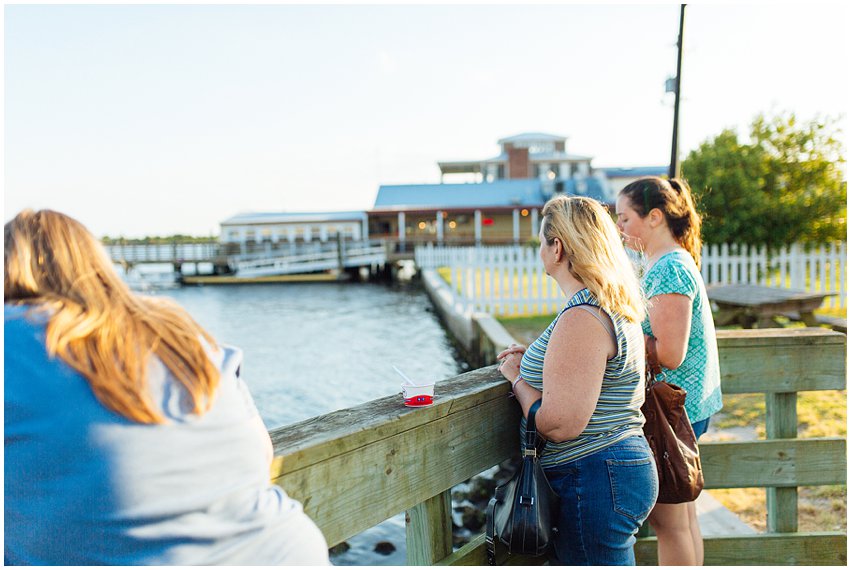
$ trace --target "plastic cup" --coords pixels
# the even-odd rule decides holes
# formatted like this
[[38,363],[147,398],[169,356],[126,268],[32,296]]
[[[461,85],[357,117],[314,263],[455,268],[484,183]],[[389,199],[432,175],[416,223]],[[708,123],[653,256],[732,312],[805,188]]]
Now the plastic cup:
[[404,400],[404,405],[410,407],[424,407],[432,405],[434,400],[434,384],[422,385],[418,385],[402,384],[402,392]]

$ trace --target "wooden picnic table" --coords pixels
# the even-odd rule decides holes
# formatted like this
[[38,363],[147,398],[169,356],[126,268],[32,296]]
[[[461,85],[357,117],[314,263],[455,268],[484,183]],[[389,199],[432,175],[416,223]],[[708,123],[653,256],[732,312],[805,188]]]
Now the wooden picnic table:
[[715,319],[716,325],[724,325],[738,322],[745,328],[751,328],[756,324],[757,328],[768,328],[780,326],[774,319],[778,316],[785,316],[802,321],[809,327],[819,326],[814,311],[820,307],[828,293],[813,293],[800,290],[778,288],[746,284],[732,284],[707,286],[708,298],[718,306],[719,311]]

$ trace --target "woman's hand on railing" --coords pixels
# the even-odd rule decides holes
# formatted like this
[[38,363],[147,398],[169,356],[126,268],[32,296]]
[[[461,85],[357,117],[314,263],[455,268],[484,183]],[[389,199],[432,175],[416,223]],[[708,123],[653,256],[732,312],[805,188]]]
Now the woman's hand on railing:
[[500,363],[498,368],[501,374],[510,382],[514,382],[520,375],[520,362],[522,358],[522,353],[514,352],[508,354]]
[[511,354],[518,353],[522,357],[526,350],[525,346],[512,343],[509,347],[504,350],[497,355],[497,360],[501,361],[507,357]]
[[499,368],[500,373],[508,380],[512,382],[519,377],[520,371],[520,363],[524,354],[526,347],[512,343],[509,347],[500,353],[497,358],[500,361]]

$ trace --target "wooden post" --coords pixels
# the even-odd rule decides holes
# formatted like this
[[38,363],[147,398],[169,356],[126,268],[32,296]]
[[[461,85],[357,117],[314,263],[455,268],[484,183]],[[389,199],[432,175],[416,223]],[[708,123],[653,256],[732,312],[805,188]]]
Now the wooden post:
[[[766,431],[767,439],[791,439],[797,437],[797,392],[788,393],[766,393]],[[767,513],[767,533],[782,533],[797,532],[798,524],[797,487],[770,487],[766,489]]]
[[336,241],[337,257],[337,265],[341,275],[345,271],[345,263],[344,244],[342,236],[340,232],[337,232],[335,237]]
[[452,549],[451,491],[447,490],[442,493],[427,500],[415,506],[406,512],[406,535],[407,565],[432,565],[450,555]]

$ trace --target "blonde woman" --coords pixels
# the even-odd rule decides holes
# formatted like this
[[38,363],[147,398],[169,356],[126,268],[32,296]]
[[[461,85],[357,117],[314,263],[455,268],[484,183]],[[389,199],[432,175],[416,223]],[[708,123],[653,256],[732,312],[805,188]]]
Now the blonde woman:
[[540,457],[549,481],[562,500],[553,562],[566,565],[634,565],[635,535],[656,501],[658,481],[652,454],[642,432],[644,420],[640,408],[644,400],[644,343],[640,324],[645,310],[637,280],[610,215],[600,204],[588,198],[559,196],[544,206],[540,235],[540,256],[546,272],[555,280],[569,301],[551,324],[528,348],[512,347],[500,354],[500,371],[510,382],[525,417],[534,402],[542,400],[535,419],[539,433],[548,440]]
[[[697,438],[706,432],[711,416],[722,408],[719,361],[714,323],[704,283],[699,270],[701,252],[700,221],[689,186],[684,180],[649,177],[635,181],[621,190],[617,203],[618,226],[626,237],[628,246],[644,253],[647,266],[641,281],[649,301],[648,315],[642,325],[646,335],[648,358],[661,365],[667,381],[682,387],[687,393],[685,406]],[[658,504],[648,519],[657,536],[659,564],[664,565],[702,565],[704,548],[694,502],[677,504]]]
[[273,447],[246,386],[239,376],[241,353],[236,349],[220,347],[177,304],[133,295],[120,279],[99,243],[79,222],[57,212],[26,210],[5,225],[5,336],[4,355],[5,563],[17,565],[124,565],[147,564],[191,565],[328,564],[327,546],[321,532],[303,512],[301,505],[268,481]]

